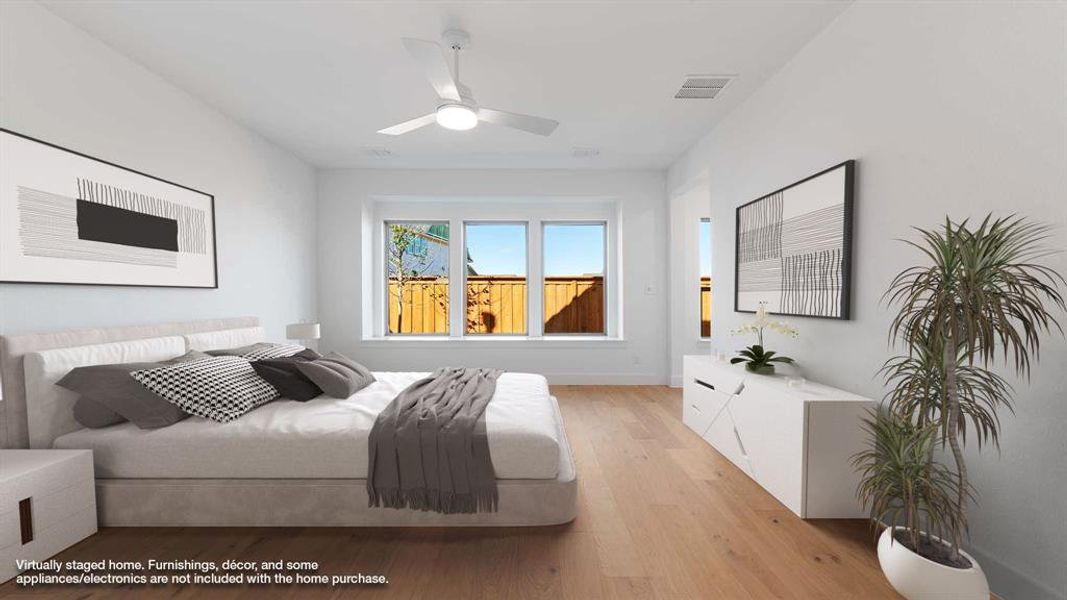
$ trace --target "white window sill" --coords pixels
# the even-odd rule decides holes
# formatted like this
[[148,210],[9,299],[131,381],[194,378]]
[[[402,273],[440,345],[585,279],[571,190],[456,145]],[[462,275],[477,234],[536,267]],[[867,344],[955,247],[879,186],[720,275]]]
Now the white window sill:
[[400,347],[414,345],[431,345],[437,347],[476,347],[480,346],[498,348],[502,347],[531,349],[602,348],[624,347],[627,341],[623,338],[599,336],[557,336],[535,337],[498,335],[472,336],[465,337],[404,335],[406,336],[396,336],[364,338],[361,342],[362,347],[375,348]]

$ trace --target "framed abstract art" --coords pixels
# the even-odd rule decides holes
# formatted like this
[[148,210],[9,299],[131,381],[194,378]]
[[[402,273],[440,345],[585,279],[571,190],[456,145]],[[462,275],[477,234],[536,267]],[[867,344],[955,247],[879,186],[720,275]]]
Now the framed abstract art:
[[214,199],[213,195],[0,128],[0,282],[211,288],[218,288],[215,229]]
[[850,318],[850,298],[853,191],[855,161],[849,160],[743,205],[736,209],[735,312],[755,312],[761,303],[770,312],[783,315],[846,319]]

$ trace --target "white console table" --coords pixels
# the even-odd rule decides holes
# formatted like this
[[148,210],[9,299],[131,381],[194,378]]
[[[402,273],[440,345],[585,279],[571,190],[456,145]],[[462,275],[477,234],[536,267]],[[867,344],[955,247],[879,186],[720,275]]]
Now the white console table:
[[861,424],[867,410],[877,406],[874,400],[809,381],[795,387],[789,385],[784,375],[752,375],[740,365],[731,365],[712,356],[692,355],[684,357],[683,422],[792,511],[802,518],[860,518],[866,515],[855,493],[859,479],[850,457],[863,448],[867,438]]

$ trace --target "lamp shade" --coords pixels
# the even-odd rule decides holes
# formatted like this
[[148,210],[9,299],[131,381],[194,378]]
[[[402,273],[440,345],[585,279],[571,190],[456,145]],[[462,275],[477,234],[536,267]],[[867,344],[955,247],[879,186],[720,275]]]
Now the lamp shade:
[[320,338],[320,323],[295,323],[286,326],[286,335],[287,339],[296,340],[311,340]]

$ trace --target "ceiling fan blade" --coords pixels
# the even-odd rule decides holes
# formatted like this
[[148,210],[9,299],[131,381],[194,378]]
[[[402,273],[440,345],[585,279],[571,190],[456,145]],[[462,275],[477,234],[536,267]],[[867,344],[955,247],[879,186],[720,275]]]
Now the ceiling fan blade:
[[479,119],[486,122],[518,129],[539,135],[548,136],[552,134],[559,124],[558,121],[539,117],[485,108],[480,108],[478,114]]
[[378,133],[389,135],[399,135],[407,133],[436,122],[436,113],[431,113],[398,124],[378,131]]
[[461,100],[457,84],[450,69],[440,46],[436,43],[428,41],[410,38],[402,38],[403,44],[411,55],[419,64],[436,92],[441,98],[457,102]]

